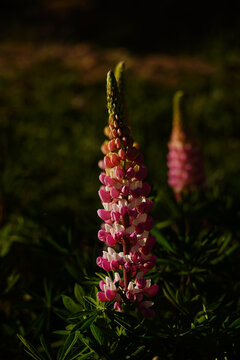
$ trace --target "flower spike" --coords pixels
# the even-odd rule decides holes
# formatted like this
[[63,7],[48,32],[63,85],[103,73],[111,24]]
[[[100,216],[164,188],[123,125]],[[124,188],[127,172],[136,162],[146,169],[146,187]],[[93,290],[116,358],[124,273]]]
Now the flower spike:
[[168,158],[168,184],[173,190],[176,198],[179,202],[183,194],[187,194],[203,187],[205,181],[204,164],[203,158],[200,146],[196,139],[186,124],[182,117],[182,100],[184,95],[182,91],[178,91],[175,95],[173,101],[173,123],[170,141],[168,145],[169,149]]
[[104,209],[98,209],[98,215],[104,222],[98,234],[99,240],[106,244],[106,248],[97,259],[97,264],[106,271],[114,271],[114,280],[107,277],[105,282],[101,280],[100,287],[101,291],[97,294],[99,301],[103,302],[115,300],[114,309],[122,311],[122,303],[136,303],[144,316],[152,316],[154,312],[150,307],[153,303],[147,299],[156,295],[159,285],[151,285],[151,279],[146,280],[144,276],[156,264],[156,257],[150,254],[155,241],[155,237],[149,234],[153,226],[153,220],[149,213],[152,209],[153,203],[147,197],[150,191],[150,185],[143,181],[147,174],[147,170],[143,163],[143,156],[135,146],[129,127],[126,121],[119,89],[119,83],[116,79],[114,74],[111,70],[107,75],[107,107],[109,116],[107,129],[105,131],[110,140],[106,143],[104,151],[105,156],[102,165],[103,172],[99,176],[102,185],[99,191],[99,195]]

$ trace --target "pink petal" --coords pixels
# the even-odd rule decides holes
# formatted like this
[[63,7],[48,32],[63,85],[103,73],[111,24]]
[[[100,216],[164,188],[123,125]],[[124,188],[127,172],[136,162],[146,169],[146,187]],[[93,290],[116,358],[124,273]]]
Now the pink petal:
[[109,301],[111,301],[115,298],[116,294],[116,291],[111,290],[107,290],[105,293],[106,297]]
[[105,283],[102,279],[99,283],[99,286],[102,291],[104,291],[104,287]]
[[107,245],[113,247],[111,246],[115,246],[116,242],[117,242],[113,237],[112,235],[108,235],[106,238],[106,243]]
[[142,189],[142,196],[146,196],[144,197],[148,196],[151,190],[151,186],[146,182],[144,184],[143,182]]
[[102,268],[106,271],[110,271],[111,269],[110,262],[108,260],[104,259],[102,261]]
[[120,192],[116,189],[113,187],[112,189],[111,187],[110,193],[113,199],[117,199],[119,196]]
[[144,294],[150,297],[152,297],[156,295],[159,289],[159,286],[156,284],[154,284],[154,285],[148,288],[146,288],[143,290]]
[[105,181],[106,175],[103,171],[99,176],[99,179],[101,183],[105,185]]
[[104,302],[108,301],[108,300],[103,292],[98,292],[97,295],[98,300],[102,302]]
[[121,180],[123,178],[124,174],[123,170],[119,167],[118,166],[115,173],[117,178],[117,179]]
[[105,221],[110,219],[111,218],[110,213],[109,211],[103,209],[99,209],[98,211],[97,209],[97,213],[100,218]]
[[122,311],[121,303],[117,302],[115,302],[114,305],[114,309],[120,312]]
[[103,230],[99,230],[98,233],[98,237],[100,241],[105,241],[106,239],[106,235],[107,235],[106,231]]
[[102,201],[102,202],[106,203],[104,202],[108,203],[111,202],[111,197],[109,192],[102,188],[98,191],[99,196]]

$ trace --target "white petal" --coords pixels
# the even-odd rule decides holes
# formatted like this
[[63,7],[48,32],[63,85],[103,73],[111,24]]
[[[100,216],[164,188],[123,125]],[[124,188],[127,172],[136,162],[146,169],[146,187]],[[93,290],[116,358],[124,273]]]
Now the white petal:
[[128,290],[132,291],[133,289],[133,282],[129,282],[128,286]]

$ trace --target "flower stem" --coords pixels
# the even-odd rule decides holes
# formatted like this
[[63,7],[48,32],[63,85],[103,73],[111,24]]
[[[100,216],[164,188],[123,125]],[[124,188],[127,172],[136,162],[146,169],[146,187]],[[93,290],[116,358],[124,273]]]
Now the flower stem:
[[[131,247],[131,245],[127,236],[123,236],[122,240],[123,250],[124,255],[128,255],[130,251]],[[131,277],[131,273],[124,268],[123,267],[124,281],[124,285],[125,291],[127,291],[128,285]],[[126,229],[129,225],[129,218],[128,214],[127,214],[123,216],[123,224]]]

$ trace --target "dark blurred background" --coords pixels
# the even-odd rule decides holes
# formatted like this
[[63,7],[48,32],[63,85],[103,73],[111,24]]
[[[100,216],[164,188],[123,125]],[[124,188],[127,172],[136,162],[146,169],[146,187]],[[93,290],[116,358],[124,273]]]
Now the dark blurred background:
[[100,204],[97,194],[99,184],[97,162],[101,157],[100,146],[104,138],[103,129],[107,121],[105,93],[105,77],[108,70],[116,65],[118,61],[125,60],[127,69],[127,100],[129,116],[134,136],[140,145],[149,169],[149,180],[156,194],[159,189],[167,189],[166,163],[167,143],[170,135],[172,114],[172,98],[176,90],[183,89],[186,94],[187,119],[201,142],[205,156],[208,182],[221,181],[228,187],[238,191],[239,157],[240,144],[239,137],[239,92],[240,70],[239,46],[240,32],[239,13],[236,1],[221,5],[216,2],[180,2],[173,0],[154,2],[129,1],[65,0],[51,1],[9,0],[1,1],[0,28],[0,110],[2,226],[7,223],[17,224],[21,221],[32,221],[45,231],[61,240],[70,228],[77,243],[93,244],[96,240],[96,231],[100,223],[96,216],[96,209]]
[[50,42],[54,41],[72,43],[87,41],[106,47],[113,47],[120,46],[136,52],[145,53],[149,51],[179,53],[196,50],[213,40],[230,41],[230,46],[239,46],[239,7],[237,2],[220,3],[215,1],[204,1],[195,3],[188,1],[179,2],[174,0],[164,0],[160,2],[152,1],[126,1],[116,2],[107,0],[103,1],[97,0],[55,0],[49,1],[45,0],[27,1],[12,0],[1,2],[1,40],[11,39],[19,41]]

